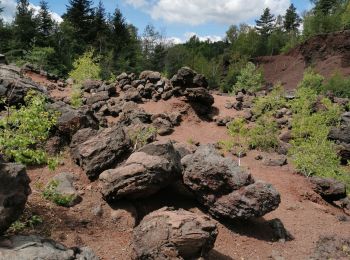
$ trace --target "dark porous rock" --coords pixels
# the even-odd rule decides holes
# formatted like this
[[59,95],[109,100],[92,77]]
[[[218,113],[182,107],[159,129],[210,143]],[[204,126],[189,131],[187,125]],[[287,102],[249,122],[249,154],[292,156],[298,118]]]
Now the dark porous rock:
[[23,77],[20,68],[12,65],[6,65],[0,64],[0,99],[6,99],[7,104],[11,106],[16,106],[24,103],[24,99],[28,92],[28,91],[33,90],[42,93],[46,94],[47,90],[43,87],[34,82],[30,79]]
[[206,145],[198,148],[195,153],[185,156],[181,161],[184,168],[183,175],[184,184],[193,192],[200,203],[208,209],[209,213],[218,218],[228,218],[232,219],[241,218],[247,218],[261,216],[277,208],[280,202],[280,197],[278,192],[269,184],[261,182],[255,182],[251,175],[242,168],[237,165],[233,160],[220,156],[212,145]]
[[350,197],[346,197],[346,198],[340,200],[340,205],[345,211],[350,213]]
[[214,117],[214,121],[216,122],[217,126],[225,126],[232,121],[233,121],[233,118],[228,116],[223,117],[217,116],[218,117]]
[[281,131],[283,132],[279,135],[279,139],[284,142],[289,143],[292,139],[292,135],[290,130],[285,130],[287,131]]
[[[33,236],[13,236],[8,238],[4,238],[0,243],[1,250],[0,251],[0,259],[20,259],[25,260],[36,259],[49,260],[53,259],[66,260],[97,260],[99,259],[91,249],[87,247],[76,248],[68,248],[61,244],[50,239],[32,235]],[[7,244],[9,246],[3,247],[1,246],[2,242]]]
[[150,81],[150,82],[155,84],[156,83],[161,79],[161,74],[159,72],[151,71],[145,71],[141,72],[141,73],[139,77],[142,80],[146,80]]
[[266,166],[270,166],[275,167],[282,166],[286,165],[288,161],[286,156],[267,156],[269,157],[265,157],[262,162]]
[[236,99],[237,101],[242,102],[244,101],[244,94],[242,92],[238,92],[237,96],[236,94]]
[[[27,174],[24,166],[19,164],[13,163],[0,163],[0,234],[6,231],[11,225],[14,222],[18,219],[23,212],[27,199],[31,192],[30,185],[29,187],[30,180]],[[1,251],[0,254],[1,257]]]
[[65,103],[61,101],[59,101],[52,104],[50,104],[48,108],[58,112],[59,116],[57,123],[57,127],[60,135],[71,137],[80,129],[90,127],[94,128],[98,128],[99,124],[98,120],[95,117],[92,111],[87,108],[83,107],[79,109],[75,109]]
[[309,259],[313,260],[336,259],[349,259],[350,253],[350,238],[328,235],[329,236],[324,236],[320,237],[316,244],[316,247],[314,253]]
[[159,118],[154,119],[152,125],[157,129],[157,133],[161,136],[169,135],[170,134],[173,132],[173,126],[169,119],[165,118],[157,117]]
[[243,103],[239,101],[237,101],[233,103],[233,108],[238,111],[241,111],[243,107]]
[[205,215],[201,215],[189,212],[182,209],[176,210],[169,208],[163,208],[149,214],[143,219],[138,227],[134,230],[133,237],[133,244],[134,252],[133,259],[137,260],[146,259],[171,259],[175,260],[190,259],[198,259],[207,257],[208,253],[214,246],[218,232],[218,230],[215,222]]
[[139,150],[131,155],[125,163],[120,167],[103,172],[100,176],[103,197],[108,201],[113,201],[122,198],[132,199],[141,198],[152,195],[175,181],[181,179],[181,159],[171,142],[154,142],[143,147]]
[[193,83],[196,87],[207,88],[209,87],[208,82],[204,75],[200,74],[196,74],[193,79]]
[[312,177],[309,179],[312,185],[313,190],[320,195],[321,195],[321,197],[327,201],[331,202],[333,201],[337,201],[341,199],[346,198],[347,194],[346,192],[346,188],[345,184],[339,181],[333,179],[327,178],[316,177]]
[[138,90],[137,89],[132,87],[125,91],[124,95],[124,99],[127,101],[130,101],[139,102],[143,99],[142,98]]
[[208,90],[204,88],[189,88],[191,89],[186,89],[185,94],[189,102],[193,102],[202,104],[207,106],[210,107],[214,104],[214,97],[210,94]]
[[184,143],[180,143],[176,142],[175,144],[174,142],[174,147],[179,154],[180,154],[181,158],[182,158],[188,155],[192,154],[197,150],[197,146],[193,145],[194,144]]
[[92,95],[88,97],[86,101],[86,104],[91,106],[92,105],[98,102],[102,101],[106,101],[110,98],[109,95],[108,91],[101,91],[101,92],[90,94]]
[[71,149],[71,154],[76,163],[84,169],[88,177],[92,179],[97,178],[102,171],[115,166],[123,160],[130,153],[132,145],[130,139],[126,134],[122,126],[118,124],[110,128],[100,130],[97,134],[91,137],[82,143],[74,145]]
[[171,82],[174,87],[189,88],[194,87],[193,84],[193,80],[196,74],[197,73],[188,67],[184,67],[180,69],[179,69],[176,75],[175,74],[171,80]]
[[209,208],[209,212],[214,216],[220,218],[226,218],[230,219],[235,218],[239,218],[246,219],[254,217],[260,217],[276,209],[280,203],[280,196],[276,189],[270,184],[260,181],[254,183],[243,187],[238,190],[223,196],[219,198],[214,202],[213,206]]
[[126,102],[123,107],[122,111],[119,116],[119,121],[123,123],[123,124],[127,126],[141,124],[148,124],[152,123],[151,118],[151,114],[147,113],[144,109],[138,107],[136,103],[132,102]]
[[102,82],[97,80],[88,80],[84,81],[82,85],[82,90],[83,88],[84,92],[88,92],[88,93],[96,91],[102,84]]

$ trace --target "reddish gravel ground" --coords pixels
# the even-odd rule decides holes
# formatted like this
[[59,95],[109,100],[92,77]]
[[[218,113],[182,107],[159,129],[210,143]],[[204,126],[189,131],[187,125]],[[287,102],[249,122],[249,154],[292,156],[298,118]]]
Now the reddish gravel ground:
[[[242,161],[242,165],[251,171],[254,177],[271,183],[277,188],[281,195],[281,204],[278,209],[262,218],[250,221],[219,224],[219,233],[214,249],[211,253],[209,260],[248,259],[308,259],[313,252],[316,242],[321,235],[338,235],[350,237],[350,219],[341,222],[338,218],[345,215],[342,210],[325,202],[312,191],[306,179],[302,176],[296,174],[290,165],[279,167],[271,167],[263,166],[261,162],[254,159],[258,152],[252,151]],[[47,167],[28,169],[28,173],[32,181],[31,186],[33,192],[29,200],[25,215],[35,214],[42,217],[43,223],[32,229],[24,230],[29,234],[39,234],[50,237],[68,246],[90,246],[101,259],[128,260],[131,256],[131,240],[132,230],[131,225],[124,225],[134,220],[127,211],[116,220],[111,217],[111,208],[103,201],[99,192],[98,182],[90,183],[83,171],[72,162],[67,151],[61,155],[61,164],[54,172],[50,172]],[[212,143],[229,138],[224,127],[218,127],[215,123],[200,120],[191,108],[182,100],[174,98],[168,101],[150,102],[141,105],[147,112],[158,113],[176,111],[184,111],[183,122],[177,127],[172,135],[158,138],[187,142],[191,139],[202,144]],[[43,199],[41,193],[43,186],[58,172],[72,172],[78,176],[76,187],[84,199],[81,203],[70,209],[59,207]],[[136,207],[139,213],[139,219],[148,212],[166,205],[184,208],[191,211],[199,212],[196,203],[187,199],[176,196],[169,191],[165,191],[144,201],[128,202],[121,202],[129,208]],[[276,218],[280,219],[291,234],[296,238],[292,241],[286,242],[274,242],[272,231],[267,221]],[[236,117],[240,113],[224,107],[225,103],[235,97],[214,95],[215,101],[215,115]]]

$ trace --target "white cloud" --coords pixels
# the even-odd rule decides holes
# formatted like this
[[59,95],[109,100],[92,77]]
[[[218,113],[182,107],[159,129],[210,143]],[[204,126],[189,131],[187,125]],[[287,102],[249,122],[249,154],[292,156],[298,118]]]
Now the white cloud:
[[204,24],[208,22],[216,22],[226,24],[236,24],[245,21],[247,21],[260,15],[265,7],[269,7],[274,14],[283,14],[290,4],[290,0],[209,0],[156,0],[124,0],[125,2],[150,14],[153,19],[161,19],[173,23],[180,23],[194,25]]
[[[4,11],[2,14],[2,16],[5,22],[11,22],[13,19],[16,12],[16,8],[17,4],[16,0],[1,0],[1,7],[4,7]],[[56,13],[52,12],[50,12],[51,15],[54,20],[60,23],[61,22],[64,20],[61,17],[61,16]],[[32,8],[33,9],[35,14],[37,14],[40,9],[40,7],[32,4],[30,2],[30,8]]]
[[223,39],[223,37],[215,35],[211,35],[201,36],[194,32],[187,32],[183,35],[185,36],[185,41],[189,40],[192,36],[196,36],[198,37],[200,41],[205,41],[210,40],[211,42],[215,42],[222,41]]

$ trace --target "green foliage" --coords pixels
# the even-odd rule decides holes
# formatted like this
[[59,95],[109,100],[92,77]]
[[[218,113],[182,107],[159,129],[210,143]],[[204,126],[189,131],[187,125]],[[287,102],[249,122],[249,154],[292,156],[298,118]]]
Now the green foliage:
[[263,84],[264,80],[262,72],[258,69],[256,67],[253,63],[249,62],[248,62],[245,68],[242,69],[239,76],[237,77],[237,81],[233,88],[233,91],[238,91],[243,89],[252,93],[257,91],[261,89]]
[[55,51],[53,48],[49,47],[35,47],[29,52],[28,52],[24,58],[24,60],[36,66],[40,69],[50,70],[53,69],[50,65]]
[[244,118],[237,118],[231,122],[228,126],[228,133],[232,138],[231,143],[225,143],[226,147],[232,146],[231,148],[239,146],[241,150],[245,151],[249,148],[253,149],[257,149],[265,151],[270,151],[275,149],[278,145],[278,140],[277,136],[278,130],[277,124],[272,118],[268,116],[264,116],[256,121],[256,123],[251,127],[248,126]]
[[157,134],[157,129],[153,127],[137,127],[137,128],[129,132],[129,136],[134,146],[134,150],[136,150],[142,147],[148,143],[152,140],[154,140],[154,139]]
[[313,137],[305,139],[302,141],[298,140],[296,141],[292,141],[292,146],[289,152],[291,158],[294,165],[299,172],[307,176],[316,175],[316,176],[337,178],[345,173],[341,169],[339,162],[339,157],[337,156],[336,149],[334,143],[324,138],[320,138],[320,136],[313,136]]
[[284,107],[287,107],[287,101],[284,96],[284,90],[281,84],[277,84],[274,88],[269,94],[265,96],[257,97],[254,101],[254,105],[252,110],[253,114],[257,117],[259,117],[267,113],[272,114],[276,112],[278,110]]
[[253,128],[251,128],[248,132],[248,140],[250,148],[263,150],[264,151],[270,151],[276,149],[278,146],[278,128],[277,124],[272,118],[268,117],[263,117],[259,119],[258,119]]
[[304,76],[302,81],[298,86],[298,88],[309,88],[314,90],[318,93],[320,93],[322,88],[322,85],[324,81],[324,77],[322,75],[318,74],[315,72],[310,68],[304,72]]
[[100,77],[101,69],[96,58],[93,57],[93,51],[89,51],[85,52],[82,56],[75,60],[73,64],[73,69],[69,74],[69,76],[73,79],[74,79],[77,84],[81,84],[86,80],[90,79],[91,80],[97,80],[101,79]]
[[330,92],[336,96],[339,97],[350,98],[350,78],[346,78],[340,74],[336,72],[329,80],[329,81],[324,84],[323,85],[321,89],[323,93],[327,93]]
[[68,75],[76,82],[73,86],[71,97],[71,105],[76,108],[82,106],[82,96],[81,87],[82,83],[86,80],[100,80],[101,69],[97,59],[93,57],[93,51],[91,50],[85,53],[80,57],[73,63],[73,70]]
[[57,192],[57,188],[59,184],[59,181],[55,180],[52,180],[46,187],[43,191],[42,194],[44,198],[51,201],[60,206],[62,206],[66,207],[70,205],[75,198],[75,195],[62,195]]
[[33,229],[36,226],[42,223],[43,223],[43,219],[39,216],[37,215],[33,215],[28,218],[21,217],[21,219],[14,222],[10,227],[8,231],[10,233],[18,233],[22,232],[25,228],[29,227]]
[[19,109],[13,108],[8,108],[8,115],[5,117],[0,119],[0,127],[2,130],[0,133],[0,150],[8,159],[28,165],[48,163],[49,159],[44,149],[43,145],[49,136],[50,131],[57,123],[58,114],[53,111],[47,110],[46,103],[46,98],[39,92],[29,91],[25,99],[25,106],[20,107]]
[[[291,102],[291,106],[294,113],[292,124],[292,133],[293,139],[291,143],[292,145],[289,154],[294,165],[299,172],[308,176],[314,175],[333,178],[346,181],[347,175],[340,165],[340,159],[337,154],[336,146],[332,141],[328,140],[328,135],[331,127],[338,124],[342,110],[337,104],[333,104],[328,98],[318,99],[316,90],[323,79],[316,76],[311,77],[315,80],[310,80],[310,76],[306,74],[307,81],[305,78],[296,93],[296,99]],[[316,102],[319,102],[323,109],[315,112],[314,109]],[[350,184],[350,178],[346,183]]]

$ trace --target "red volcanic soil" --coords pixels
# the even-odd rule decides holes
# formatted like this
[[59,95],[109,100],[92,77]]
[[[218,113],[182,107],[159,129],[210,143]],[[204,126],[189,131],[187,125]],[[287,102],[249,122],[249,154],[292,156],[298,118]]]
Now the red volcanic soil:
[[[323,201],[318,195],[313,192],[305,178],[295,173],[292,166],[274,167],[263,166],[261,162],[254,159],[259,152],[251,150],[246,158],[242,159],[242,163],[252,174],[255,178],[272,183],[280,193],[282,201],[278,209],[260,219],[223,224],[219,224],[219,234],[214,248],[209,259],[214,260],[245,259],[308,259],[313,252],[317,241],[321,235],[340,235],[350,237],[350,221],[339,221],[340,217],[345,215],[342,210]],[[132,248],[131,244],[132,228],[124,225],[125,221],[129,221],[132,217],[126,211],[116,219],[111,218],[111,207],[103,201],[99,191],[99,182],[90,182],[82,170],[71,161],[68,150],[61,155],[61,164],[54,172],[50,172],[47,167],[28,169],[28,173],[32,181],[31,186],[33,192],[29,199],[26,214],[35,214],[42,217],[43,223],[24,232],[31,234],[39,234],[50,237],[68,246],[90,246],[101,259],[129,260]],[[187,142],[191,139],[203,144],[216,142],[228,138],[225,127],[219,127],[213,122],[201,120],[184,100],[174,98],[168,101],[150,102],[141,105],[147,112],[156,113],[175,111],[183,111],[183,122],[177,127],[172,135],[158,138]],[[81,203],[70,209],[57,206],[43,199],[41,192],[44,185],[56,174],[61,172],[73,172],[79,179],[75,185],[84,199]],[[135,207],[139,213],[139,220],[146,212],[166,205],[184,208],[191,211],[200,212],[198,206],[195,202],[178,196],[168,191],[164,191],[147,200],[132,202],[123,202],[130,208]],[[276,218],[280,219],[288,230],[294,237],[294,241],[282,242],[274,241],[271,226],[266,222]],[[215,101],[215,114],[226,116],[237,116],[239,112],[224,108],[226,101],[233,101],[234,97],[214,95]],[[227,155],[236,161],[232,155]]]
[[350,30],[327,34],[319,35],[313,37],[287,53],[282,55],[260,57],[256,59],[256,62],[263,70],[266,82],[271,83],[281,82],[287,89],[292,90],[296,87],[303,77],[304,70],[309,67],[313,68],[319,73],[328,78],[337,72],[342,74],[345,76],[350,76]]

